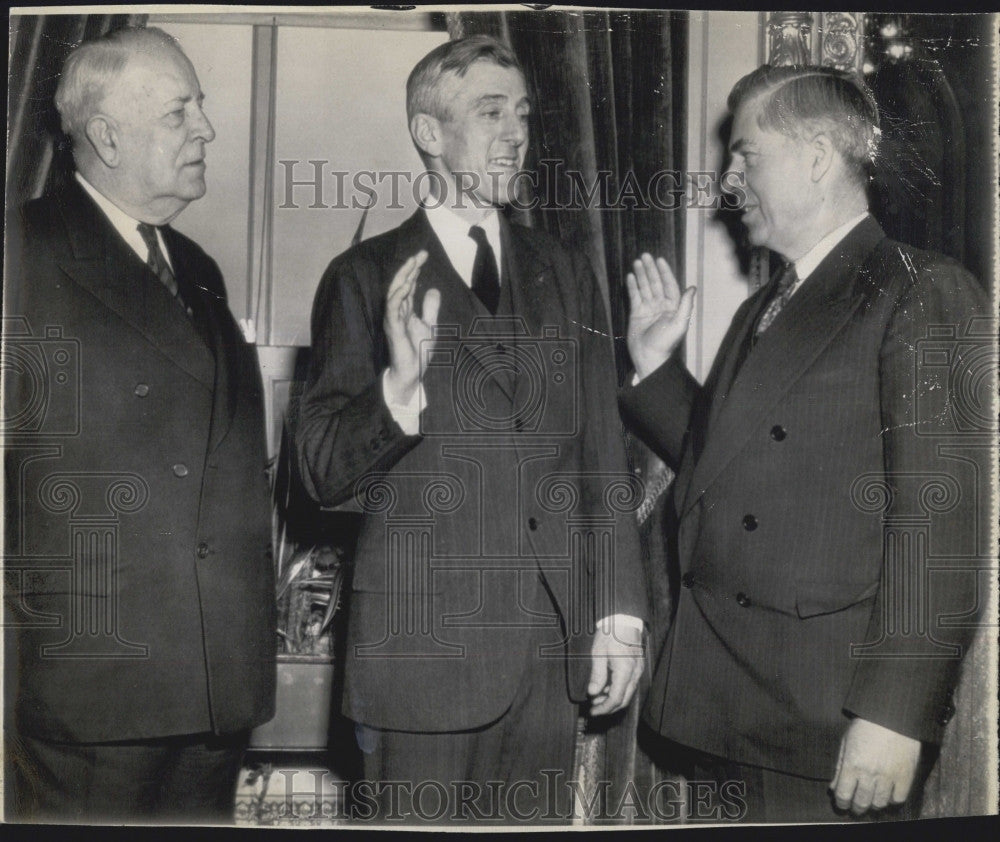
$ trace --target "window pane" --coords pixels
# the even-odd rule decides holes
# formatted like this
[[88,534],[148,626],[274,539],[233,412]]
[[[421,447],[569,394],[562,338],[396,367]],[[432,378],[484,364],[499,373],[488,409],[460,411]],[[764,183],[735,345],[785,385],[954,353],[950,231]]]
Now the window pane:
[[[424,170],[408,134],[405,105],[405,80],[418,60],[448,37],[446,32],[428,32],[282,27],[278,34],[273,249],[272,331],[270,345],[309,345],[309,313],[318,281],[330,260],[349,246],[373,189],[378,203],[369,211],[364,232],[366,238],[394,227],[407,218],[418,206],[412,190],[413,176]],[[406,171],[407,175],[398,179],[398,201],[393,201],[390,177],[378,183],[379,173]],[[320,187],[314,186],[315,168],[309,161],[322,161]],[[309,183],[286,190],[288,178]],[[331,173],[335,170],[346,174],[340,179]]]

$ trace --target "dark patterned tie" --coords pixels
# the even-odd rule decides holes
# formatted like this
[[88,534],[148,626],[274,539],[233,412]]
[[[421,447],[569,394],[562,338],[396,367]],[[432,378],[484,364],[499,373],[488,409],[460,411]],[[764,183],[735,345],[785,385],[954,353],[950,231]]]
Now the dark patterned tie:
[[771,324],[790,299],[798,279],[794,263],[788,263],[777,281],[777,287],[771,300],[759,320],[755,332],[755,338],[760,336]]
[[178,282],[160,247],[155,227],[147,223],[139,223],[137,228],[148,249],[147,265],[184,309],[188,309],[178,293]]
[[479,298],[491,314],[495,314],[498,307],[500,295],[500,284],[494,252],[486,237],[484,229],[479,226],[472,226],[468,234],[476,243],[477,249],[472,276],[472,290]]

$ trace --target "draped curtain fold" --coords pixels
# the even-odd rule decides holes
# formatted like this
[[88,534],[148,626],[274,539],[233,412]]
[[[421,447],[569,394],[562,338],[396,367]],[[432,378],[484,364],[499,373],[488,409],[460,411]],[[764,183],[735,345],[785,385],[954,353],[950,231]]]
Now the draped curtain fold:
[[53,100],[63,63],[74,46],[83,40],[100,36],[109,31],[129,25],[144,25],[147,15],[13,15],[9,21],[8,142],[6,179],[6,208],[14,208],[49,191],[72,171],[70,150],[61,132]]
[[[667,193],[684,183],[680,175],[663,177],[656,196],[651,195],[657,173],[679,171],[685,159],[686,24],[683,12],[589,11],[462,12],[446,16],[452,38],[488,33],[510,44],[524,66],[533,113],[526,167],[537,174],[538,208],[515,212],[524,224],[542,227],[572,248],[586,252],[607,300],[615,343],[620,382],[631,368],[623,340],[628,313],[625,277],[632,260],[645,251],[666,257],[683,284],[684,206],[671,210]],[[580,772],[588,799],[604,785],[604,807],[612,813],[611,821],[631,818],[614,812],[631,785],[642,791],[663,776],[637,742],[638,704],[626,714],[589,723],[579,746]],[[670,582],[675,563],[666,538],[668,510],[662,490],[670,479],[669,470],[638,441],[630,441],[631,456],[648,489],[640,524],[650,596],[650,655],[655,658],[665,637],[671,611]],[[596,199],[568,202],[572,178],[587,191],[594,190]],[[654,660],[649,660],[643,683],[647,686]]]

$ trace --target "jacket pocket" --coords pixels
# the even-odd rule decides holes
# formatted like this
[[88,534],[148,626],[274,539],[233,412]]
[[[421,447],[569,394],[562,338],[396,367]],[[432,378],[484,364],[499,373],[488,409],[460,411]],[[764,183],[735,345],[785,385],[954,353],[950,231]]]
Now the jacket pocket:
[[801,619],[837,612],[872,599],[878,590],[880,582],[876,580],[856,581],[802,581],[797,584],[796,595],[796,612]]

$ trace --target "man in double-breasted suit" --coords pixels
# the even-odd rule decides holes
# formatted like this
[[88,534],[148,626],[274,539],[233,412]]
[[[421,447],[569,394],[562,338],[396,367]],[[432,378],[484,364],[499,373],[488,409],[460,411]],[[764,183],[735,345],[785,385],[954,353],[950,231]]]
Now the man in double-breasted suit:
[[738,82],[731,95],[733,168],[745,176],[743,220],[753,244],[770,247],[787,261],[771,281],[737,311],[706,382],[700,387],[675,356],[692,309],[694,289],[680,293],[666,263],[644,255],[628,280],[631,304],[629,343],[638,381],[621,393],[621,409],[632,429],[679,471],[672,494],[679,519],[677,542],[682,578],[676,615],[654,675],[644,721],[686,753],[687,774],[737,786],[738,797],[720,818],[762,821],[826,820],[906,801],[913,788],[922,743],[936,744],[951,713],[959,663],[975,624],[978,566],[983,566],[984,482],[991,468],[980,464],[953,423],[976,402],[976,385],[949,380],[991,335],[984,292],[962,267],[947,258],[890,241],[867,211],[866,174],[877,147],[879,113],[861,80],[825,67],[764,67]]
[[5,662],[7,755],[15,770],[7,806],[22,819],[60,821],[231,821],[240,758],[250,729],[274,715],[274,605],[261,381],[255,355],[229,312],[217,264],[196,244],[168,226],[171,220],[205,191],[205,146],[214,138],[194,69],[175,41],[160,30],[128,29],[79,46],[67,60],[56,102],[74,146],[75,178],[58,193],[26,204],[13,237],[5,315],[5,358],[11,360],[5,449],[8,511],[6,556],[7,646]]
[[[642,491],[625,471],[622,431],[614,410],[613,360],[601,295],[585,263],[544,233],[508,223],[497,209],[511,201],[527,144],[528,103],[523,75],[510,49],[492,39],[479,37],[446,43],[421,60],[406,87],[411,135],[428,168],[433,191],[417,214],[396,229],[358,245],[333,261],[319,286],[313,312],[313,357],[297,436],[306,486],[319,501],[330,506],[354,495],[365,514],[358,542],[350,603],[344,710],[356,722],[368,780],[404,782],[399,792],[382,791],[381,818],[566,821],[578,702],[589,699],[591,715],[610,714],[628,704],[641,671],[641,637],[646,600],[634,516]],[[428,781],[447,789],[442,814],[413,789]]]

